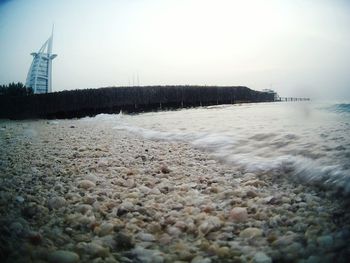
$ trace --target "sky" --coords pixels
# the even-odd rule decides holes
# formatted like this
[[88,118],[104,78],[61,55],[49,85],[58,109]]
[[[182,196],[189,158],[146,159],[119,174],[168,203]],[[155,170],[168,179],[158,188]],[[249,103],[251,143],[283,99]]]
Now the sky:
[[241,85],[258,90],[274,88],[281,96],[310,97],[316,99],[350,99],[350,1],[343,0],[82,0],[0,0],[0,84],[6,84],[10,82],[25,82],[32,58],[29,53],[37,52],[50,35],[54,23],[53,52],[59,55],[53,60],[53,91],[114,86],[141,85]]

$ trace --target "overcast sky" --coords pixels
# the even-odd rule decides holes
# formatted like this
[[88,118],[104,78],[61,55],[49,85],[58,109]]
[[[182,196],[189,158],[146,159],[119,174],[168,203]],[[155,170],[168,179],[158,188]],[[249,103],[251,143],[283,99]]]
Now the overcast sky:
[[342,0],[213,0],[69,0],[53,1],[35,0],[0,0],[0,84],[11,82],[24,82],[32,59],[30,53],[38,50],[50,35],[52,24],[55,23],[53,50],[58,56],[53,62],[53,91],[63,90],[128,85],[136,84],[138,75],[140,85],[168,84],[219,85],[243,85],[259,90],[266,88],[273,88],[282,96],[307,96],[324,99],[350,99],[350,1]]

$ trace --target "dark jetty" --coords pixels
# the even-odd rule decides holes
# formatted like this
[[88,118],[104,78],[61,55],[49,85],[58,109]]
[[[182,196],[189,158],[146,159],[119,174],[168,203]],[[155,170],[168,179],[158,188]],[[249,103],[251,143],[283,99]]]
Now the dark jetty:
[[133,87],[114,87],[66,91],[43,94],[37,94],[25,96],[0,96],[0,118],[16,119],[39,118],[71,118],[89,116],[93,116],[100,113],[117,113],[121,111],[131,113],[190,107],[205,106],[221,104],[228,104],[252,102],[267,102],[274,101],[274,94],[266,92],[255,91],[243,86],[225,86],[221,87],[215,86],[135,86]]

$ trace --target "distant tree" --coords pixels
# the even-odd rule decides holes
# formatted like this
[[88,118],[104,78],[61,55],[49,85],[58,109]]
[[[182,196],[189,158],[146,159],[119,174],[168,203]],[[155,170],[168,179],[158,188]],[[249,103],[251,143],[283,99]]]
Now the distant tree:
[[25,85],[24,84],[20,82],[16,83],[12,82],[7,85],[0,85],[0,95],[3,96],[25,96],[33,94],[33,89],[29,87],[30,88],[25,87]]

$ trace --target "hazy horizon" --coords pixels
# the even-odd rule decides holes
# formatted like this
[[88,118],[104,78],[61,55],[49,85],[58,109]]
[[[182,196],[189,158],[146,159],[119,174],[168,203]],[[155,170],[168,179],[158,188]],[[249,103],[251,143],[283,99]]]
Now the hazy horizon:
[[153,0],[87,1],[78,0],[74,1],[9,0],[0,2],[0,84],[6,84],[10,82],[25,82],[32,58],[29,53],[38,51],[50,35],[52,24],[55,24],[53,52],[59,56],[53,61],[53,91],[112,86],[124,86],[137,84],[137,76],[141,85],[241,85],[258,90],[269,88],[276,90],[281,96],[305,96],[317,99],[350,99],[349,83],[350,39],[350,3],[341,0],[335,1],[300,1],[275,0],[265,1],[254,0],[246,1]]

